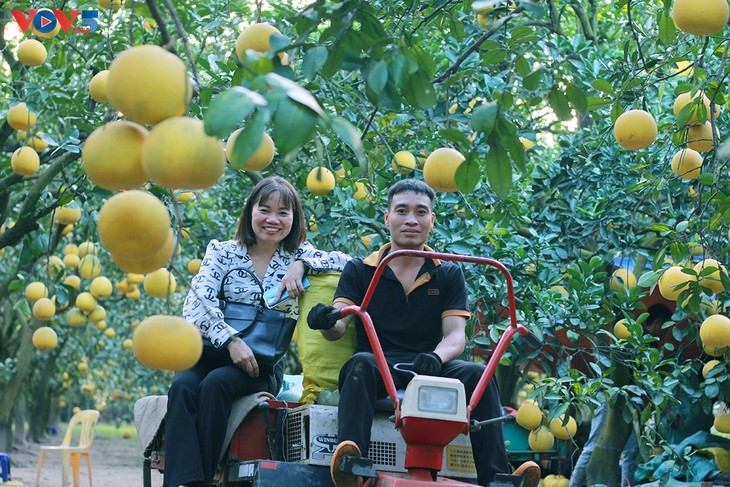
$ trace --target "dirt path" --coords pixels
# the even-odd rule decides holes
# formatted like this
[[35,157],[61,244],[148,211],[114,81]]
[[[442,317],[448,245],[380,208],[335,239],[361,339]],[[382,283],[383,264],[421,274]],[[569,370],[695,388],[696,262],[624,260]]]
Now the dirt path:
[[[139,487],[143,486],[142,475],[142,449],[136,437],[128,439],[106,436],[102,433],[97,433],[91,452],[93,487]],[[34,444],[10,453],[12,465],[11,469],[12,485],[34,486],[36,477],[39,445]],[[61,487],[61,455],[48,453],[44,462],[40,486],[45,487]],[[80,487],[84,487],[89,485],[85,459],[81,459]],[[152,470],[152,487],[162,486],[162,476],[159,472]],[[44,444],[50,445],[59,444],[62,439],[58,436],[49,437]],[[69,473],[69,486],[74,484]],[[0,485],[9,485],[2,483],[0,478]]]

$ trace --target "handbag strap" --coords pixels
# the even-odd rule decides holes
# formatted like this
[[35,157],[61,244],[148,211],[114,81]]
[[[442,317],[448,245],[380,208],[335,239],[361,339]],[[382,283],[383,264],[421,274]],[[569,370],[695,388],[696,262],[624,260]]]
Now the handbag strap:
[[261,303],[265,308],[264,293],[264,289],[262,283],[256,275],[256,274],[247,269],[242,267],[238,267],[229,270],[224,276],[221,281],[221,284],[218,295],[219,300],[228,302],[229,301],[225,296],[224,285],[230,274],[235,271],[242,271],[249,275],[254,280],[261,290]]

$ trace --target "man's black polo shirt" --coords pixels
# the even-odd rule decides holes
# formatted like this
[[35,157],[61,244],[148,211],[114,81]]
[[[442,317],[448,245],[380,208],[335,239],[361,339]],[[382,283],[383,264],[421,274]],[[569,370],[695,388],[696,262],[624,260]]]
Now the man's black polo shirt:
[[[469,317],[466,290],[463,273],[456,264],[426,258],[413,285],[407,293],[391,269],[386,267],[380,279],[368,308],[383,349],[387,356],[397,355],[403,361],[421,352],[433,351],[443,337],[442,318],[448,316],[458,316]],[[350,305],[361,304],[378,264],[391,248],[387,243],[383,248],[364,259],[352,259],[345,267],[341,275],[334,301]],[[372,352],[366,333],[359,318],[355,317],[357,337],[356,351]]]

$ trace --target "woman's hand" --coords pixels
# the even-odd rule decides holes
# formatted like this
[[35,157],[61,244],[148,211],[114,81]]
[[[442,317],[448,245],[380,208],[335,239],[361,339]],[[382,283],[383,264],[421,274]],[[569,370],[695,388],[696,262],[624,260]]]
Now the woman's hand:
[[297,298],[304,294],[305,289],[302,282],[306,269],[302,261],[296,261],[287,272],[282,279],[277,296],[277,301],[279,300],[284,290],[286,290],[290,297]]
[[239,337],[234,337],[227,345],[228,350],[233,364],[244,370],[249,376],[254,378],[259,376],[259,369],[258,364],[250,347]]

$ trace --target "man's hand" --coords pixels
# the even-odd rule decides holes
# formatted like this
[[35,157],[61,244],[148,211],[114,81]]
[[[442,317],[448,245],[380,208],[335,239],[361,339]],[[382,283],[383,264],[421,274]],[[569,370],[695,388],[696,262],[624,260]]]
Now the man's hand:
[[439,374],[442,366],[442,360],[435,352],[428,352],[426,353],[421,353],[417,355],[413,363],[412,370],[420,375],[427,375],[434,376]]
[[339,314],[332,316],[337,309],[333,306],[317,303],[309,312],[307,318],[307,324],[311,329],[320,330],[327,330],[332,328],[336,323],[339,318]]

